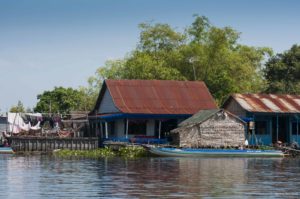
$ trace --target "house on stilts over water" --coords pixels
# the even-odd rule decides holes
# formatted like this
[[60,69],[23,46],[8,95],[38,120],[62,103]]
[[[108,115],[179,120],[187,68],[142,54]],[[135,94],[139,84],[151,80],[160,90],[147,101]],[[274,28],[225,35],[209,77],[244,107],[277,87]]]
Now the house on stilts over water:
[[209,109],[216,109],[217,106],[214,100],[204,82],[196,81],[151,80],[105,80],[100,91],[99,96],[94,109],[89,115],[89,119],[92,130],[96,132],[99,136],[105,140],[128,141],[143,143],[162,143],[172,129],[177,128],[178,124],[200,110]]
[[238,116],[248,123],[247,128],[247,138],[250,142],[250,144],[259,144],[268,145],[280,141],[284,143],[291,143],[296,142],[300,145],[300,95],[255,94],[233,94],[227,99],[222,107],[226,110]]
[[228,112],[222,109],[212,109],[208,110],[202,110],[192,116],[179,124],[179,127],[171,131],[173,135],[173,144],[178,145],[181,147],[194,148],[219,148],[236,147],[243,146],[245,142],[245,122]]

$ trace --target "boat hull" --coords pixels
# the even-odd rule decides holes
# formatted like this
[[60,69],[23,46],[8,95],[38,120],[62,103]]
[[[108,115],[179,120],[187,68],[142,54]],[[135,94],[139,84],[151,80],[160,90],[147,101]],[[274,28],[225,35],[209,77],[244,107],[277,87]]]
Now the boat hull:
[[12,148],[10,147],[0,147],[0,154],[13,154],[14,153]]
[[150,148],[150,152],[157,155],[162,156],[166,156],[171,157],[169,156],[180,157],[232,157],[283,157],[284,155],[285,154],[281,151],[277,150],[256,150],[248,149],[240,150],[218,149],[188,149],[166,148],[162,148],[159,147],[155,148]]

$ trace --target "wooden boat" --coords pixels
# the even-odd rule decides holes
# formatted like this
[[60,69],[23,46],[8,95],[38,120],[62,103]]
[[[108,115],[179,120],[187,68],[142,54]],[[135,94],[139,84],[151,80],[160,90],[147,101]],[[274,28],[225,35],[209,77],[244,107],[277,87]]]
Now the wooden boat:
[[186,148],[184,149],[174,148],[152,147],[148,150],[152,153],[161,156],[186,157],[217,157],[283,157],[284,155],[283,151],[277,150],[267,150],[245,149],[198,149]]
[[12,148],[10,147],[0,147],[0,154],[13,154],[14,153]]

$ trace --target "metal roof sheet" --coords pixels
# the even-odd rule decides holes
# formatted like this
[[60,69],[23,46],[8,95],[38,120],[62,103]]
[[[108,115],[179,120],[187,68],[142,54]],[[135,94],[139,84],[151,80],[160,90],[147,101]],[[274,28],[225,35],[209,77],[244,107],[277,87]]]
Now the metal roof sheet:
[[277,94],[279,95],[273,94],[233,94],[231,97],[237,101],[243,109],[244,109],[250,112],[264,112],[285,113],[300,113],[300,95],[289,95]]
[[185,120],[179,124],[180,127],[192,124],[201,123],[204,121],[205,121],[213,115],[220,111],[223,111],[220,109],[212,109],[208,110],[202,110],[198,112],[191,117]]
[[213,109],[217,108],[214,100],[204,82],[196,81],[185,81],[163,80],[105,80],[105,84],[111,95],[115,105],[123,113],[168,114],[193,114],[200,110],[207,109]]

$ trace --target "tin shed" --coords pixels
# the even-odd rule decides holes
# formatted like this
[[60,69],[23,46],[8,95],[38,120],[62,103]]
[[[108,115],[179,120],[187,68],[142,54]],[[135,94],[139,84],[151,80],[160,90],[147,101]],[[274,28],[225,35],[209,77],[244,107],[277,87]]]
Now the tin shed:
[[250,142],[250,144],[257,144],[268,145],[280,141],[284,143],[291,143],[296,142],[300,145],[300,95],[276,94],[233,94],[227,99],[222,107],[228,111],[238,116],[245,121],[248,122],[247,129],[247,138]]

